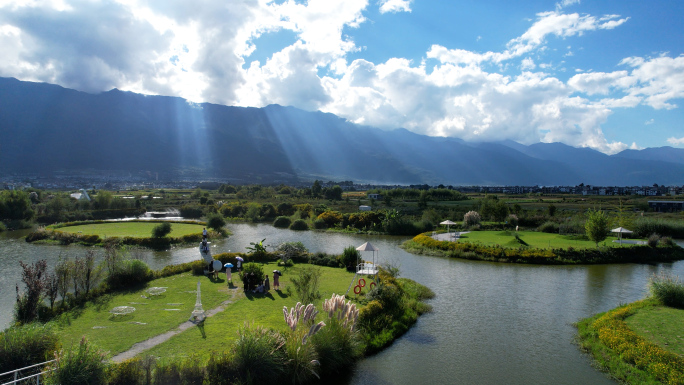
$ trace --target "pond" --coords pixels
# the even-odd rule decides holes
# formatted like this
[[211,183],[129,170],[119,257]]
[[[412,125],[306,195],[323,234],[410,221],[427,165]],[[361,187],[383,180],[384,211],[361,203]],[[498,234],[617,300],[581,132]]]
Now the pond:
[[[398,247],[407,238],[292,231],[273,228],[269,225],[229,224],[233,236],[212,243],[212,252],[243,251],[249,243],[266,239],[265,244],[274,246],[287,241],[302,241],[311,252],[321,251],[338,254],[349,245],[357,246],[370,240],[380,250],[376,255],[381,262],[390,260],[400,266],[402,276],[410,278],[428,286],[437,294],[432,301],[433,312],[423,316],[409,332],[381,353],[361,361],[342,383],[361,384],[469,383],[478,384],[575,384],[579,383],[610,384],[615,383],[592,367],[589,357],[581,353],[573,343],[575,329],[571,324],[581,318],[646,297],[648,280],[653,274],[665,271],[684,277],[684,262],[644,265],[639,264],[572,266],[542,266],[505,264],[412,255]],[[0,326],[6,327],[10,320],[15,296],[14,284],[20,281],[19,259],[30,262],[44,257],[52,266],[61,254],[84,254],[84,247],[45,246],[28,244],[21,238],[22,232],[0,233]],[[160,252],[144,251],[147,261],[152,268],[199,259],[195,246]]]

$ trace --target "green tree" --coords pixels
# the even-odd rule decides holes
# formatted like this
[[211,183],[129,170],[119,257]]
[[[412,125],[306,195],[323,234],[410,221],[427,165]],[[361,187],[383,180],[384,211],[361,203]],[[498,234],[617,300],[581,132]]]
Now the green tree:
[[552,204],[549,204],[548,207],[548,213],[550,217],[554,217],[557,210],[556,206]]
[[311,188],[312,195],[315,199],[316,198],[320,197],[322,190],[321,184],[320,181],[316,180],[315,180]]
[[152,236],[155,238],[161,238],[167,235],[171,232],[172,228],[170,223],[168,222],[163,222],[153,228],[152,232]]
[[[95,207],[100,210],[109,209],[111,205],[113,197],[112,193],[108,191],[104,190],[100,190],[95,197]],[[152,195],[151,192],[150,195]]]
[[28,220],[32,219],[35,213],[32,206],[28,193],[22,191],[14,190],[12,191],[8,191],[0,194],[0,219],[11,220]]
[[212,213],[207,216],[207,227],[214,230],[218,232],[221,232],[226,223],[224,219],[220,214],[216,213]]
[[609,233],[609,221],[607,215],[601,210],[595,210],[589,209],[587,219],[585,223],[585,229],[586,233],[590,240],[594,241],[598,249],[598,243],[606,239]]

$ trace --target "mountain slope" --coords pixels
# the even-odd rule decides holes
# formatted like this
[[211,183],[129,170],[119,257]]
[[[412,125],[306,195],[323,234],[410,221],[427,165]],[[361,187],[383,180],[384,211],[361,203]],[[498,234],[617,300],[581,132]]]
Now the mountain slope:
[[67,89],[54,85],[19,81],[0,77],[0,173],[16,172],[49,173],[59,170],[73,171],[85,169],[159,172],[170,177],[195,175],[198,179],[207,176],[265,182],[313,178],[364,181],[390,184],[521,185],[602,184],[606,185],[665,184],[684,184],[684,162],[679,161],[677,149],[668,148],[609,156],[590,149],[570,147],[560,143],[524,145],[508,141],[497,143],[468,143],[459,139],[422,136],[400,128],[389,131],[353,124],[332,114],[303,111],[295,108],[272,105],[262,108],[249,108],[190,103],[180,98],[142,95],[114,90],[95,95]]

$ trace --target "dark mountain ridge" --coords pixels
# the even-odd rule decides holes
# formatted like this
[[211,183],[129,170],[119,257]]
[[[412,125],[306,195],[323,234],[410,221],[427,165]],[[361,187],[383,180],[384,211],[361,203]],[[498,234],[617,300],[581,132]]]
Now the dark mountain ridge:
[[145,170],[173,175],[193,172],[199,177],[237,178],[258,177],[265,183],[276,180],[319,179],[348,180],[393,184],[512,185],[619,185],[684,184],[684,150],[667,147],[637,151],[630,150],[611,156],[586,148],[576,148],[559,143],[524,145],[508,141],[496,143],[468,143],[459,139],[423,136],[404,129],[387,131],[351,123],[332,114],[272,105],[262,108],[231,107],[206,103],[194,104],[178,97],[148,96],[115,90],[97,94],[89,94],[48,84],[25,82],[10,78],[0,78],[0,172],[50,173],[55,171],[88,169],[137,171]]

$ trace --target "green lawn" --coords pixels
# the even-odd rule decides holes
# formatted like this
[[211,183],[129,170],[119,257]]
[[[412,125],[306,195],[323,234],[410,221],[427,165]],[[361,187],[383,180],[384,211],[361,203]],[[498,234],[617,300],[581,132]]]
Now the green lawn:
[[[61,317],[59,335],[64,346],[76,345],[83,335],[98,346],[114,355],[129,349],[134,344],[177,328],[180,324],[188,320],[195,304],[196,295],[194,291],[199,278],[201,285],[202,304],[205,311],[218,307],[224,301],[233,298],[233,302],[225,310],[206,320],[203,329],[194,326],[147,352],[156,356],[165,357],[199,354],[205,358],[213,350],[225,349],[225,345],[236,338],[238,328],[248,321],[276,329],[285,330],[286,325],[283,319],[282,306],[293,307],[297,302],[296,298],[288,296],[286,289],[299,266],[286,269],[279,268],[284,274],[280,280],[282,290],[278,292],[272,290],[266,295],[245,295],[235,273],[232,280],[240,288],[229,288],[225,280],[225,275],[214,281],[206,277],[199,277],[186,273],[149,282],[145,287],[140,287],[125,293],[119,293],[104,297],[97,304],[89,303],[82,309]],[[344,294],[354,274],[339,268],[320,267],[322,271],[320,290],[323,300],[335,293]],[[137,310],[131,315],[116,319],[110,316],[109,309],[122,305],[133,306]],[[146,299],[145,288],[154,286],[168,287],[166,293],[158,298]],[[266,264],[263,269],[272,277],[272,271],[277,268],[275,264]],[[320,302],[316,305],[320,311]]]
[[680,355],[684,355],[684,310],[661,306],[653,306],[639,309],[635,314],[625,319],[625,321],[631,330],[650,341],[658,345],[662,348]]
[[[565,248],[572,247],[577,249],[586,248],[595,248],[597,244],[588,240],[579,240],[575,239],[571,236],[529,231],[519,231],[518,234],[521,239],[531,247],[542,249],[555,248]],[[474,231],[461,236],[459,242],[468,242],[479,243],[489,246],[498,245],[506,247],[520,247],[521,245],[514,237],[515,231]],[[609,237],[599,245],[611,247],[620,247],[621,245],[612,241],[618,239],[615,237]],[[622,244],[622,247],[628,247],[633,246],[630,244]]]
[[[195,354],[205,358],[212,352],[226,349],[237,337],[237,329],[247,323],[255,323],[266,327],[284,331],[287,327],[283,314],[283,306],[291,308],[298,302],[298,298],[288,296],[287,287],[290,283],[290,278],[296,274],[297,266],[282,272],[285,274],[280,278],[281,290],[277,292],[273,290],[267,295],[244,295],[241,286],[239,290],[239,299],[226,308],[224,312],[219,313],[205,321],[203,330],[197,327],[191,328],[150,350],[146,353],[160,357],[177,357]],[[323,273],[321,279],[320,292],[323,298],[316,303],[317,309],[322,310],[320,305],[324,299],[330,298],[333,293],[344,294],[353,277],[353,273],[349,273],[345,269],[337,268],[320,267]],[[275,268],[275,264],[268,264],[264,271],[271,272]],[[318,319],[322,321],[323,315],[319,314]]]
[[[151,237],[152,229],[160,223],[156,222],[127,221],[125,222],[117,222],[97,223],[73,226],[61,227],[57,231],[76,233],[81,233],[87,235],[97,235],[102,238],[109,237],[135,237],[142,238]],[[195,224],[183,223],[171,223],[172,230],[168,237],[179,237],[192,234],[201,234],[202,230],[204,226]]]

